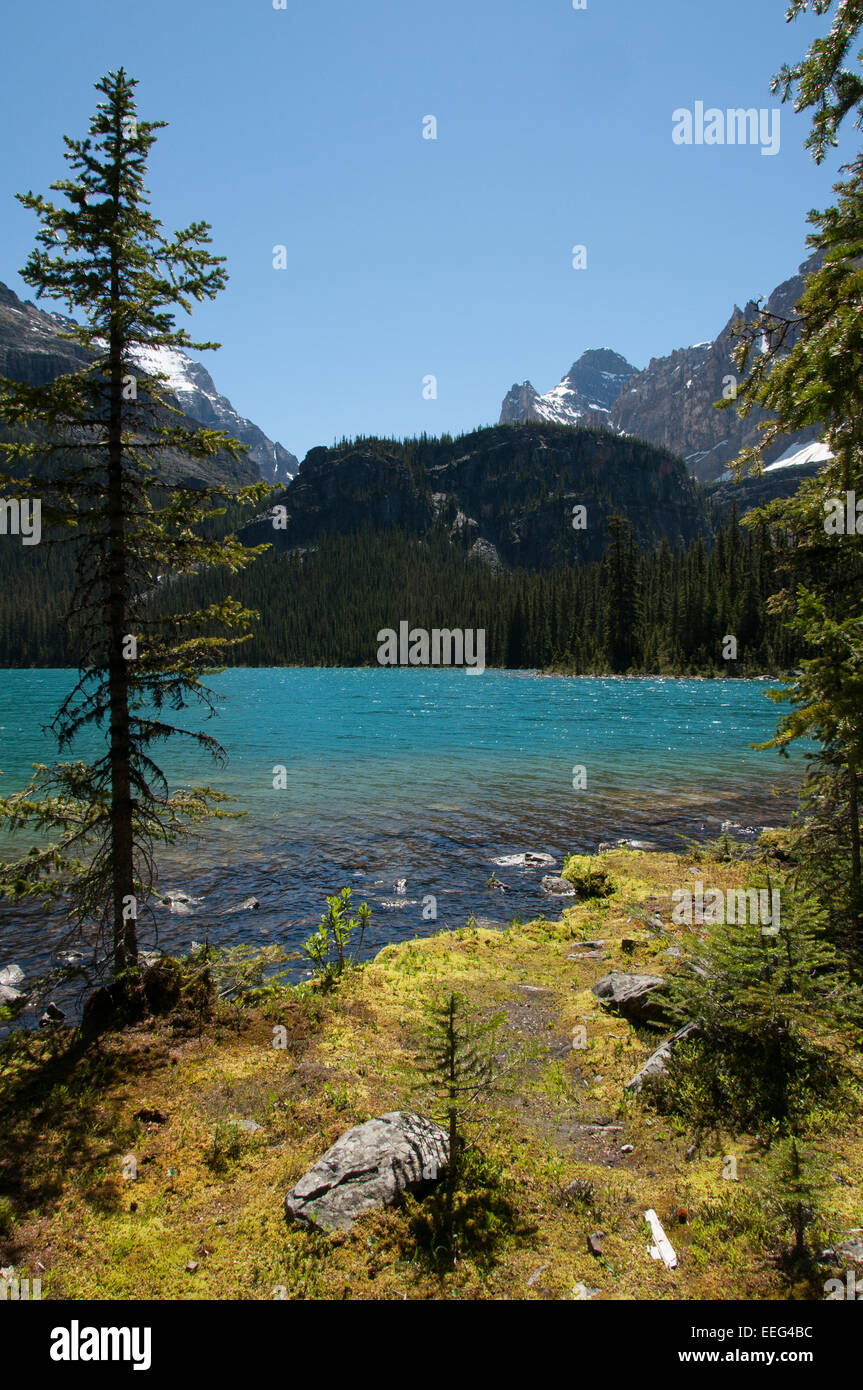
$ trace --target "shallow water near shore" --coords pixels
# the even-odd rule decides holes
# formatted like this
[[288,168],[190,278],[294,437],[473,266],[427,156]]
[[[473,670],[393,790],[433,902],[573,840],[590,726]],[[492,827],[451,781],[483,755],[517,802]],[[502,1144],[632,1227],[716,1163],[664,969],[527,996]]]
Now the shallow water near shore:
[[[744,838],[757,827],[788,821],[803,763],[749,747],[772,736],[779,711],[765,696],[769,681],[575,678],[552,679],[525,672],[389,669],[271,669],[230,670],[211,681],[222,698],[217,719],[204,720],[195,708],[180,712],[175,722],[217,736],[229,758],[222,768],[185,740],[156,750],[173,786],[212,784],[236,797],[243,819],[211,824],[192,841],[160,851],[159,891],[198,901],[157,907],[154,925],[141,924],[142,945],[182,952],[194,941],[301,944],[320,917],[326,894],[351,885],[355,904],[366,899],[373,913],[363,955],[388,942],[463,923],[468,915],[493,920],[555,914],[558,905],[540,890],[542,875],[561,867],[566,853],[595,850],[601,842],[630,836],[679,849],[682,837],[711,839],[730,821]],[[72,671],[14,670],[0,673],[0,761],[5,795],[25,784],[33,762],[55,760],[54,741],[42,732],[73,683]],[[30,976],[56,965],[64,934],[62,909],[30,904],[0,904],[0,967],[15,960]],[[57,1002],[70,1009],[89,983],[83,978],[57,991]],[[497,864],[526,851],[551,855],[555,865]],[[77,745],[72,756],[88,757],[98,746],[98,733]],[[437,921],[422,917],[426,894],[437,900]],[[573,790],[575,766],[585,768],[586,788]],[[272,785],[280,767],[286,770],[286,789]],[[493,873],[508,891],[485,886]],[[9,840],[0,840],[0,858],[10,855]],[[259,908],[241,908],[253,896]]]

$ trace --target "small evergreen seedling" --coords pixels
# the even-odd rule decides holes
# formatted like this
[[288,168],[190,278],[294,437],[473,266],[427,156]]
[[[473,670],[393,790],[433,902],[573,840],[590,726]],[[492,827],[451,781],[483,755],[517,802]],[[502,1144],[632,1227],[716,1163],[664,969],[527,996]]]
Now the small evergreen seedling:
[[449,1133],[450,1160],[448,1171],[448,1183],[451,1190],[455,1187],[459,1169],[459,1159],[463,1141],[462,1122],[473,1110],[479,1097],[491,1089],[501,1071],[496,1055],[496,1044],[501,1021],[500,1014],[481,1022],[470,1015],[470,1001],[461,994],[450,992],[444,1000],[431,1006],[427,1038],[426,1058],[419,1068],[435,1097],[441,1117],[446,1120]]
[[[463,1222],[465,1235],[470,1238],[477,1218],[465,1216],[478,1202],[484,1211],[484,1220],[489,1219],[488,1203],[495,1200],[486,1189],[476,1193],[456,1212],[456,1193],[461,1181],[471,1187],[477,1176],[465,1158],[464,1124],[475,1114],[478,1100],[499,1083],[503,1070],[499,1057],[498,1037],[502,1014],[480,1021],[473,1015],[469,999],[451,990],[443,999],[431,1005],[425,1039],[425,1053],[419,1069],[424,1079],[421,1088],[432,1092],[437,1117],[448,1125],[449,1156],[442,1206],[434,1222],[437,1246],[453,1259],[459,1243],[456,1227]],[[473,1155],[477,1161],[476,1172],[483,1169],[482,1155]]]
[[772,1223],[783,1240],[793,1236],[793,1244],[788,1252],[793,1262],[807,1257],[809,1233],[821,1218],[826,1187],[822,1161],[814,1151],[801,1145],[795,1136],[778,1141],[763,1163],[756,1179],[756,1187],[765,1209],[772,1218]]

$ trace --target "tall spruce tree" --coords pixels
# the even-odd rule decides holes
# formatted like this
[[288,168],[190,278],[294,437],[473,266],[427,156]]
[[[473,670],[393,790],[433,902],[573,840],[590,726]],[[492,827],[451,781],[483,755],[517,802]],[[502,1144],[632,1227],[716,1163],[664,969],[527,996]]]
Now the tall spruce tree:
[[[835,188],[837,204],[808,218],[816,229],[807,242],[824,256],[820,268],[808,278],[803,295],[790,318],[761,310],[751,325],[738,331],[737,368],[751,369],[737,401],[744,416],[757,404],[769,413],[760,446],[741,452],[736,471],[762,467],[763,450],[780,436],[820,424],[832,456],[814,479],[804,481],[793,496],[750,514],[747,524],[768,526],[776,540],[785,585],[769,602],[798,642],[815,653],[791,683],[772,697],[791,704],[772,743],[783,751],[795,738],[814,738],[818,747],[808,785],[813,808],[810,842],[822,840],[825,825],[817,804],[844,802],[844,813],[831,819],[848,849],[832,859],[845,881],[839,917],[857,952],[863,956],[863,868],[861,864],[860,785],[863,772],[863,536],[858,532],[854,501],[863,495],[863,156],[857,156]],[[862,0],[846,0],[838,6],[829,35],[815,41],[802,63],[781,69],[773,84],[800,109],[816,108],[808,143],[818,163],[837,139],[841,123],[855,111],[858,128],[863,118],[863,78],[843,65],[863,21]],[[810,9],[825,15],[833,0],[794,0],[787,13],[790,20]]]
[[149,153],[163,122],[138,119],[133,81],[122,68],[95,84],[101,100],[84,140],[65,139],[70,176],[51,186],[65,206],[29,192],[19,200],[39,217],[38,244],[21,274],[40,296],[63,301],[73,317],[65,335],[85,349],[83,367],[40,387],[4,380],[0,386],[0,418],[11,429],[4,450],[16,477],[2,481],[45,501],[47,522],[74,535],[76,576],[70,614],[77,645],[78,681],[54,720],[61,753],[87,725],[106,730],[106,752],[90,764],[77,761],[39,768],[29,789],[0,802],[0,816],[14,830],[26,827],[42,832],[42,844],[0,872],[0,885],[11,894],[57,892],[59,878],[69,896],[71,926],[107,952],[126,1002],[138,997],[138,918],[153,894],[155,843],[172,840],[188,823],[219,812],[220,794],[207,788],[172,791],[152,755],[153,744],[182,733],[219,758],[224,752],[209,734],[176,726],[165,714],[199,700],[213,714],[215,697],[200,678],[214,672],[221,648],[244,639],[252,613],[228,597],[193,612],[161,611],[157,598],[179,576],[218,565],[237,572],[255,555],[232,537],[202,539],[203,522],[221,512],[225,498],[251,503],[265,495],[263,484],[231,492],[193,477],[167,485],[185,459],[211,460],[222,451],[237,460],[243,447],[220,431],[194,427],[168,400],[158,358],[160,349],[217,347],[175,327],[175,311],[214,297],[226,284],[224,258],[210,254],[209,224],[198,221],[169,237],[151,213],[144,182]]
[[[846,918],[863,952],[863,878],[861,867],[860,783],[863,772],[863,544],[852,499],[863,496],[863,160],[856,159],[846,180],[836,186],[838,205],[810,218],[819,229],[808,242],[824,253],[824,265],[809,278],[794,321],[763,312],[756,323],[768,336],[768,350],[758,356],[743,389],[743,413],[757,403],[774,414],[760,448],[743,452],[738,467],[759,466],[762,449],[778,435],[820,423],[832,456],[814,478],[805,480],[791,498],[778,500],[748,516],[749,526],[767,525],[777,540],[783,587],[770,599],[770,611],[778,613],[800,646],[813,652],[796,677],[772,697],[793,707],[782,719],[773,745],[783,748],[797,738],[815,738],[820,750],[813,761],[812,778],[839,779],[844,785],[847,862]],[[737,363],[746,370],[756,328],[742,332]],[[789,352],[783,348],[793,328],[794,343]]]
[[613,516],[608,521],[610,541],[603,563],[607,589],[604,632],[606,658],[611,671],[622,674],[637,664],[640,656],[640,606],[638,556],[632,524],[624,518]]

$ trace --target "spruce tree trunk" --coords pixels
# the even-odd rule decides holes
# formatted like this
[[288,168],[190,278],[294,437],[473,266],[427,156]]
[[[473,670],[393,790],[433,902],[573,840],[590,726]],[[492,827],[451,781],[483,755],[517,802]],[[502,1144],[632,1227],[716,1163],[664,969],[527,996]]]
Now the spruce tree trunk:
[[852,912],[855,930],[855,943],[858,949],[863,949],[863,903],[861,897],[863,886],[861,879],[861,850],[859,804],[857,779],[858,775],[857,761],[852,755],[848,758],[848,799],[851,854],[851,876],[850,891]]
[[[112,317],[109,344],[110,395],[109,402],[107,513],[108,527],[107,611],[108,627],[109,751],[111,775],[111,837],[113,953],[115,975],[135,965],[137,958],[136,919],[123,909],[134,894],[134,855],[131,782],[132,753],[129,717],[129,685],[127,660],[123,653],[127,624],[127,548],[123,480],[123,334],[119,321],[120,281],[117,248],[111,248],[111,297]],[[117,155],[113,220],[117,220],[120,193],[119,180],[121,154]],[[117,118],[118,142],[122,130],[119,112]]]
[[458,1172],[458,1145],[459,1141],[457,1108],[451,1107],[449,1114],[449,1167],[448,1182],[451,1191],[455,1186]]
[[454,1255],[454,1198],[458,1169],[458,1149],[457,1068],[456,1007],[455,995],[451,994],[449,1001],[448,1036],[449,1108],[448,1118],[449,1124],[449,1162],[445,1189],[446,1217],[446,1233],[450,1252]]

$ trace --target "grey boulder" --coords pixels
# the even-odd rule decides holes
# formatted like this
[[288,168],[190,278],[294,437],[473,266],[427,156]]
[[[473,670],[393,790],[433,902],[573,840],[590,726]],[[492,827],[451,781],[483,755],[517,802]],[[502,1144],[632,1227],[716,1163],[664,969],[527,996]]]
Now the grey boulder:
[[630,974],[618,971],[612,971],[593,986],[593,994],[606,1005],[613,1007],[627,1017],[639,1020],[662,1020],[666,1015],[661,1001],[654,996],[657,989],[665,983],[663,977],[643,974]]
[[0,1006],[15,1004],[25,997],[25,992],[17,987],[24,982],[24,973],[18,965],[12,964],[0,970]]
[[408,1112],[390,1112],[349,1130],[319,1159],[285,1197],[285,1210],[289,1218],[330,1230],[347,1230],[362,1213],[392,1204],[401,1191],[416,1191],[436,1180],[446,1168],[449,1157],[448,1133],[435,1123]]
[[836,1243],[832,1252],[842,1262],[849,1262],[859,1265],[863,1265],[863,1229],[857,1228],[844,1234],[840,1241]]
[[553,875],[545,875],[541,881],[541,888],[547,894],[571,897],[575,897],[575,890],[572,883],[562,877]]

